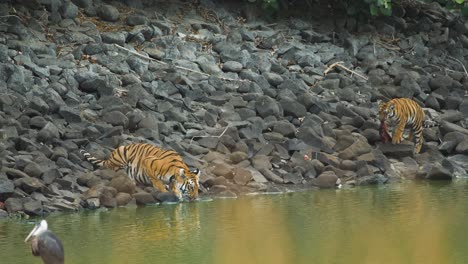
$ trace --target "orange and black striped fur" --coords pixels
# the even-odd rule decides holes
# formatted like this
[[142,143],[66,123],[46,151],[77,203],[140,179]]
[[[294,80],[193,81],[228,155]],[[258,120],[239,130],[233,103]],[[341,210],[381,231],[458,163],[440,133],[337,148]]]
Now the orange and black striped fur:
[[198,198],[199,181],[200,171],[197,169],[192,172],[183,161],[181,156],[176,152],[172,150],[167,150],[145,143],[134,143],[114,149],[109,158],[105,160],[101,160],[94,157],[84,149],[80,151],[87,161],[98,167],[114,169],[114,170],[125,169],[129,177],[136,182],[141,184],[153,186],[162,192],[167,191],[165,185],[168,184],[171,191],[180,198],[186,197],[192,200]]
[[[385,122],[389,127],[396,123],[396,126],[391,136],[393,144],[399,144],[403,139],[403,134],[406,126],[411,126],[409,137],[410,141],[415,135],[415,147],[414,152],[419,154],[424,140],[423,137],[422,131],[424,123],[425,113],[419,104],[413,100],[406,98],[396,98],[384,103],[379,103],[379,117],[381,122]],[[386,130],[387,130],[387,125],[381,126]],[[388,131],[383,132],[388,133]]]

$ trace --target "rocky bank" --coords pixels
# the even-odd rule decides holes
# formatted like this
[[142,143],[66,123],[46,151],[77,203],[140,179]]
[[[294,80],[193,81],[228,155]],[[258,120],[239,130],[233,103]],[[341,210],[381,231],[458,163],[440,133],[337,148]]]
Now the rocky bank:
[[[279,18],[272,22],[260,19],[261,10],[251,3],[236,1],[143,1],[40,0],[1,2],[0,10],[0,217],[13,214],[42,215],[51,212],[172,201],[174,197],[135,186],[123,172],[96,170],[78,152],[82,148],[104,159],[114,147],[131,142],[148,142],[178,151],[189,166],[202,169],[203,196],[232,197],[251,192],[278,192],[308,188],[333,188],[339,182],[347,186],[385,183],[405,179],[449,179],[465,175],[468,168],[467,89],[468,24],[464,19],[435,7],[429,12],[422,7],[400,8],[394,17],[379,18],[367,23],[333,13],[325,7],[315,6],[311,15]],[[441,126],[424,129],[425,142],[421,154],[413,154],[412,142],[397,145],[382,144],[379,139],[376,101],[408,96],[417,100]]]

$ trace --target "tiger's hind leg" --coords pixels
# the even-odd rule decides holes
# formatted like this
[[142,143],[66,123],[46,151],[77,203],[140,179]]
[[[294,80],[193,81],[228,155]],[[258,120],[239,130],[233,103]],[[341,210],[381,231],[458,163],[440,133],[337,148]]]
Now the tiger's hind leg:
[[415,146],[414,153],[418,154],[419,153],[420,153],[423,143],[424,140],[422,131],[422,127],[418,127],[420,128],[414,128],[415,140]]

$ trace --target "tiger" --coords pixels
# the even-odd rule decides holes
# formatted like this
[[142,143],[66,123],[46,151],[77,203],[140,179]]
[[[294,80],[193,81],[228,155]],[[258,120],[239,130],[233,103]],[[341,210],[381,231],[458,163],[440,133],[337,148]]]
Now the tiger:
[[391,125],[396,122],[396,127],[393,132],[391,138],[393,144],[399,144],[403,139],[403,134],[406,126],[411,126],[410,134],[408,139],[412,140],[415,135],[415,146],[414,153],[420,153],[424,141],[422,131],[424,123],[425,115],[424,111],[418,103],[411,99],[405,98],[395,98],[387,102],[379,104],[379,116],[381,123],[380,130],[380,134],[383,139],[386,140],[390,138],[387,130],[387,123]]
[[191,172],[187,165],[183,162],[182,158],[176,151],[163,149],[147,143],[132,143],[132,144],[121,146],[113,150],[109,158],[105,160],[98,159],[94,157],[84,149],[79,150],[85,159],[96,167],[107,168],[116,170],[125,169],[129,177],[137,183],[153,186],[161,192],[166,192],[166,185],[169,184],[169,190],[180,199],[187,198],[190,200],[194,200],[198,198],[199,182],[201,172],[198,168]]

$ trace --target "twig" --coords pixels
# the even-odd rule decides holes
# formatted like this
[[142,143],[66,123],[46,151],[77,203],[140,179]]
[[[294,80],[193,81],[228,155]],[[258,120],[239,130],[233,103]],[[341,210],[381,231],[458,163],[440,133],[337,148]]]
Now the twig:
[[[242,79],[238,80],[230,78],[213,75],[212,75],[202,72],[190,69],[185,67],[174,65],[172,65],[173,67],[187,71],[200,74],[204,76],[218,78],[222,80],[231,81],[250,82],[250,80],[244,80]],[[168,63],[149,57],[121,46],[117,44],[113,44],[118,48],[124,50],[141,58],[157,62],[164,65],[169,65]]]
[[333,68],[338,67],[339,67],[345,70],[362,78],[367,81],[368,79],[369,78],[365,76],[346,67],[341,64],[345,63],[343,61],[339,61],[332,64],[324,71],[324,75],[328,74]]
[[451,56],[447,56],[447,57],[456,61],[461,64],[462,68],[463,68],[466,75],[468,76],[468,72],[463,63],[458,59]]
[[193,141],[194,138],[206,138],[208,137],[219,138],[223,136],[229,127],[229,124],[220,135],[216,136],[193,136],[190,141],[190,144],[188,145],[191,145]]
[[17,18],[21,20],[22,20],[19,16],[15,15],[6,15],[4,16],[0,16],[0,18],[17,17],[15,18]]

